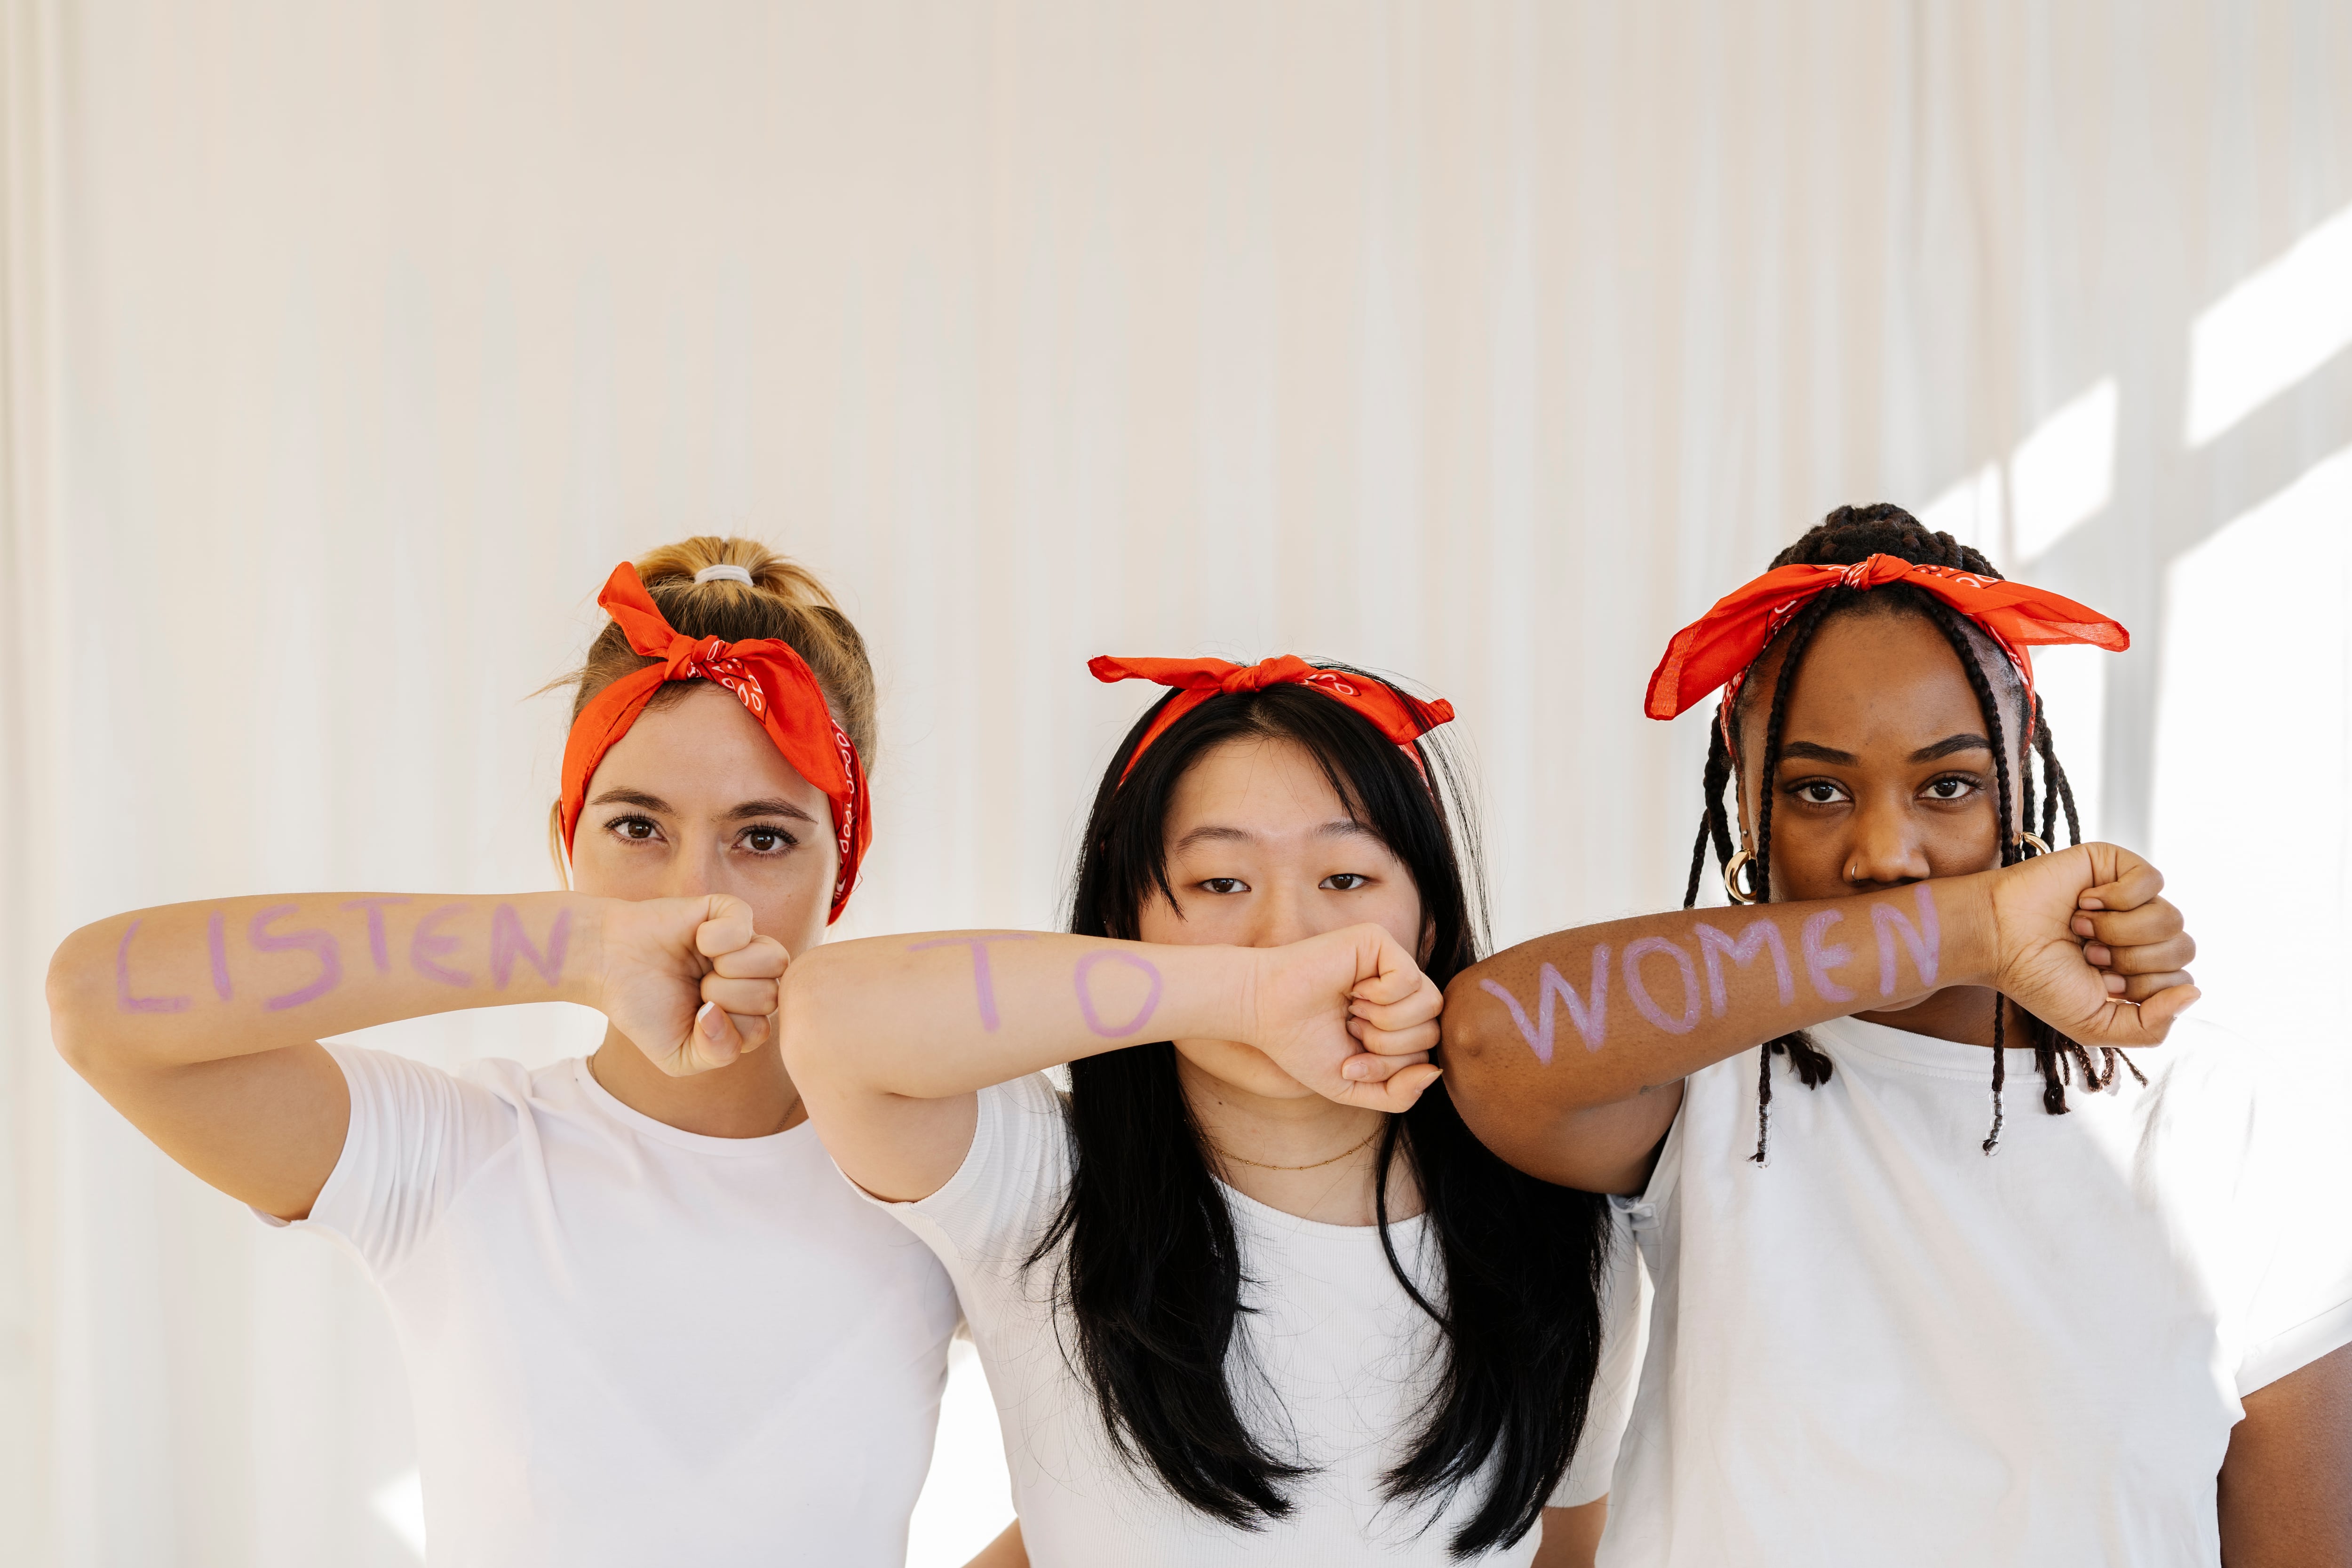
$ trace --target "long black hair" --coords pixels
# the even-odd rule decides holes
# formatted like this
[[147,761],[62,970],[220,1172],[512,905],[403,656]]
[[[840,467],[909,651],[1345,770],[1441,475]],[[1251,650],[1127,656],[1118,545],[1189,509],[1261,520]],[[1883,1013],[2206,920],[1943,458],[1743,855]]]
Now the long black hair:
[[[2024,719],[2025,686],[1981,630],[1944,603],[1906,584],[1866,590],[1835,587],[1814,597],[1780,630],[1757,664],[1776,647],[1785,650],[1772,690],[1762,750],[1756,848],[1747,873],[1756,901],[1771,901],[1771,825],[1786,710],[1801,661],[1824,623],[1841,614],[1863,611],[1916,616],[1936,626],[1952,648],[1978,701],[1995,760],[1998,864],[2006,867],[2026,857],[2031,847],[2011,833],[2012,821],[2035,824],[2035,758],[2045,774],[2038,837],[2049,844],[2063,808],[2070,846],[2082,840],[2076,804],[2038,695],[2032,698],[2030,746],[2022,755],[2013,817],[2011,772],[2003,718],[2005,700]],[[1854,565],[1874,553],[1997,579],[2002,576],[1981,552],[1926,527],[1898,506],[1877,504],[1837,509],[1770,562],[1771,570],[1792,564]],[[1758,693],[1753,680],[1741,683],[1731,714],[1716,716],[1703,781],[1705,810],[1693,854],[1684,908],[1695,906],[1709,841],[1726,869],[1733,855],[1726,791],[1737,769],[1725,730],[1738,723]],[[2021,1013],[2022,1028],[2043,1080],[2042,1105],[2049,1115],[2067,1112],[2066,1089],[2077,1064],[2095,1090],[2111,1083],[2119,1062],[2139,1079],[2139,1069],[2113,1047],[2103,1047],[2095,1062],[2083,1046],[2033,1016]],[[1759,1056],[1758,1163],[1766,1156],[1773,1055],[1785,1053],[1803,1085],[1815,1089],[1832,1076],[1833,1064],[1801,1029],[1766,1042]],[[1997,1146],[2002,1123],[2007,1003],[1996,994],[1991,1073],[1992,1122],[1981,1149],[1990,1154]]]
[[[1069,1325],[1073,1370],[1087,1381],[1118,1451],[1199,1511],[1246,1530],[1290,1513],[1285,1485],[1312,1471],[1249,1429],[1236,1404],[1228,1370],[1248,1286],[1231,1212],[1179,1079],[1173,1046],[1164,1041],[1074,1061],[1068,1110],[1076,1167],[1066,1201],[1029,1261],[1045,1263],[1061,1246],[1056,1293]],[[1427,1504],[1433,1519],[1465,1483],[1485,1479],[1486,1495],[1448,1542],[1454,1556],[1472,1557],[1525,1536],[1565,1473],[1583,1426],[1602,1331],[1599,1303],[1609,1257],[1607,1200],[1528,1178],[1489,1152],[1468,1131],[1441,1080],[1381,1131],[1374,1176],[1379,1232],[1392,1273],[1443,1333],[1444,1361],[1409,1449],[1383,1477],[1391,1500]],[[1412,874],[1432,940],[1421,967],[1440,987],[1479,957],[1484,924],[1475,856],[1458,837],[1440,793],[1461,799],[1443,748],[1418,742],[1414,760],[1348,706],[1307,687],[1287,684],[1213,697],[1171,725],[1120,778],[1159,706],[1134,725],[1105,774],[1086,831],[1069,925],[1075,933],[1133,940],[1149,900],[1175,898],[1167,876],[1164,824],[1177,784],[1206,752],[1231,740],[1292,742],[1315,759],[1353,819],[1374,832]],[[1399,1159],[1417,1180],[1444,1270],[1443,1290],[1424,1294],[1400,1260],[1390,1235],[1387,1182]]]

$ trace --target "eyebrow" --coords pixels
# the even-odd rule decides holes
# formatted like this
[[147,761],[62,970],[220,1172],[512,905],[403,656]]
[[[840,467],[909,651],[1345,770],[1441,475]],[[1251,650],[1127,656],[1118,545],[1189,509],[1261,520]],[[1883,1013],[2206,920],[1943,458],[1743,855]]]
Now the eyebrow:
[[1963,732],[1954,734],[1913,752],[1909,760],[1914,763],[1931,762],[1966,751],[1976,750],[1990,752],[1991,748],[1988,740],[1980,735]]
[[[765,816],[782,816],[814,825],[816,819],[800,806],[781,797],[768,797],[741,803],[726,813],[722,820],[735,821]],[[593,805],[633,805],[643,810],[667,815],[676,815],[675,808],[660,797],[646,792],[617,786],[601,793],[589,804]]]
[[813,825],[816,825],[816,818],[802,807],[781,797],[767,797],[740,804],[726,814],[725,820],[741,820],[762,816],[784,816]]
[[[1213,842],[1255,843],[1258,837],[1244,828],[1224,825],[1208,825],[1192,830],[1171,847],[1172,852],[1180,853],[1197,845]],[[1364,824],[1343,818],[1324,823],[1315,833],[1318,838],[1361,837],[1376,839],[1379,836]]]
[[[1954,734],[1911,752],[1907,760],[1914,763],[1927,763],[1971,750],[1991,751],[1990,743],[1982,735],[1963,732]],[[1785,743],[1780,753],[1781,760],[1811,760],[1843,766],[1856,766],[1859,759],[1853,753],[1802,740]]]
[[647,793],[632,789],[616,787],[601,793],[590,802],[590,805],[626,805],[658,813],[671,814],[673,809],[667,803],[659,797]]

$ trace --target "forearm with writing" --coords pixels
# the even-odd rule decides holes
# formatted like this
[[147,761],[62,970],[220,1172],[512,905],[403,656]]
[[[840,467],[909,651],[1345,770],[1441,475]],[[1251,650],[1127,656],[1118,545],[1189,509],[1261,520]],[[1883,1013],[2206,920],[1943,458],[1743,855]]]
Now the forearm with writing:
[[111,1050],[159,1064],[198,1062],[272,1050],[408,1017],[479,1007],[554,1000],[583,1001],[602,932],[601,900],[566,893],[464,897],[425,894],[318,893],[238,899],[160,907],[114,917],[74,932],[53,960],[49,992],[60,1045]]
[[795,1076],[821,1076],[840,1086],[925,1100],[960,1095],[1071,1060],[1136,1044],[1182,1037],[1239,1038],[1246,1031],[1252,969],[1245,949],[1150,944],[1056,934],[971,931],[875,938],[827,945],[798,959],[788,973],[782,1011],[784,1045]]
[[1988,900],[1980,877],[1925,881],[1882,894],[1833,900],[1663,913],[1580,928],[1525,942],[1467,970],[1449,985],[1443,1021],[1444,1059],[1456,1093],[1524,1096],[1554,1110],[1603,1106],[1683,1077],[1779,1035],[1853,1012],[1901,1005],[1945,985],[1986,984],[1995,960]]

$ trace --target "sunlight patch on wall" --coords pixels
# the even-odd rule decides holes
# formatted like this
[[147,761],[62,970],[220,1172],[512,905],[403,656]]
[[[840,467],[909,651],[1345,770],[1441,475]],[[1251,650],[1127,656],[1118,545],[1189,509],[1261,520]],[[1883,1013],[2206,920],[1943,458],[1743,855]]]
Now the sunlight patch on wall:
[[2282,256],[2240,282],[2194,320],[2189,331],[2190,366],[2185,437],[2191,448],[2204,445],[2312,373],[2352,342],[2352,206],[2315,227]]
[[2327,977],[2340,973],[2352,928],[2346,904],[2347,842],[2347,703],[2352,703],[2352,642],[2343,607],[2352,596],[2352,447],[2342,449],[2170,564],[2155,765],[2151,852],[2200,943],[2194,971],[2215,1019],[2292,1045],[2343,1044],[2347,1029],[2339,1011],[2315,1007],[2308,985],[2278,984],[2278,976]]
[[[2083,839],[2088,841],[2101,837],[2104,737],[2107,676],[2115,656],[2096,647],[2059,645],[2033,648],[2032,654],[2037,689],[2058,756],[2076,802]],[[2058,836],[2051,840],[2054,848],[2064,845],[2065,822],[2062,808],[2056,825]],[[2046,788],[2037,768],[2037,789]]]
[[1946,489],[1915,515],[1930,531],[1948,532],[1962,545],[1974,547],[1997,560],[2005,552],[2002,510],[2003,504],[2001,471],[1999,463],[1988,462],[1974,475],[1961,480]]
[[2004,572],[2039,557],[2108,505],[2114,489],[2119,408],[2117,383],[2106,376],[2054,410],[2018,444],[2006,468],[1993,460],[1945,489],[1915,513],[1928,529],[1951,533],[1960,543],[1980,549]]
[[2041,556],[2073,530],[2105,508],[2113,493],[2117,434],[2118,395],[2115,379],[2104,379],[2050,415],[2017,447],[2010,466],[2014,556],[2021,564]]
[[426,1557],[425,1521],[420,1471],[413,1467],[377,1489],[370,1498],[371,1511],[423,1563]]

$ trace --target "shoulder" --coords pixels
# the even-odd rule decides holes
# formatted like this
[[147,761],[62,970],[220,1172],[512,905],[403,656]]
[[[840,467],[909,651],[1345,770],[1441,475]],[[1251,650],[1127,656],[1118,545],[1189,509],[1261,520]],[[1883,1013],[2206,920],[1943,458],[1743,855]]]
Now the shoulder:
[[943,1254],[1001,1264],[1023,1258],[1034,1246],[1066,1195],[1073,1162],[1064,1097],[1042,1072],[980,1089],[972,1142],[961,1167],[940,1190],[916,1202],[884,1205]]
[[[2255,1039],[2203,1019],[2181,1019],[2162,1047],[2128,1055],[2148,1082],[2138,1092],[2144,1146],[2188,1155],[2244,1159],[2259,1152],[2282,1152],[2322,1135],[2314,1113],[2321,1102],[2342,1105],[2341,1070],[2323,1054],[2295,1042]],[[2126,1075],[2116,1087],[2121,1093],[2136,1088]]]
[[1049,1129],[1059,1137],[1066,1127],[1067,1099],[1046,1074],[1041,1071],[979,1090],[983,1105],[993,1105],[995,1116],[1017,1120],[1031,1136]]
[[403,1053],[330,1041],[321,1043],[342,1071],[357,1113],[359,1107],[404,1119],[430,1115],[460,1115],[495,1110],[502,1100],[511,1109],[529,1100],[529,1076],[519,1063],[499,1060],[476,1060],[452,1071]]

